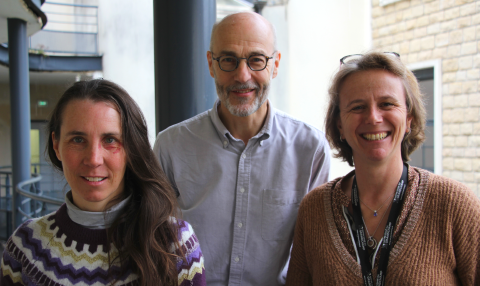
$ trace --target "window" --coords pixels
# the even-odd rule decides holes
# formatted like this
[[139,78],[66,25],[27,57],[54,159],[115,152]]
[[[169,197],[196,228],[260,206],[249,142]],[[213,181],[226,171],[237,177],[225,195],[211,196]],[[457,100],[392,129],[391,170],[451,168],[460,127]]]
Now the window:
[[416,166],[428,170],[436,174],[442,174],[442,122],[441,89],[441,60],[433,60],[414,64],[408,66],[412,71],[419,82],[420,90],[424,95],[424,100],[427,114],[425,132],[426,139],[420,147],[411,154],[409,165]]
[[433,95],[434,87],[433,68],[428,68],[426,69],[416,70],[414,73],[419,83],[421,92],[424,94],[425,107],[427,112],[425,133],[426,139],[424,143],[410,156],[411,160],[410,164],[430,171],[434,173],[434,126],[435,122],[434,117],[434,100]]

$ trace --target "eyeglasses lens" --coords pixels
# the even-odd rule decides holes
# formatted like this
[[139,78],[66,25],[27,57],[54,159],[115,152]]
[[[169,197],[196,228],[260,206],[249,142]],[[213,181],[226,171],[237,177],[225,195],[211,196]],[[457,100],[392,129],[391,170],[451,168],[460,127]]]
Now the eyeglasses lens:
[[266,64],[267,61],[265,56],[261,55],[253,55],[248,58],[248,63],[251,69],[255,71],[257,70],[261,70],[265,68]]
[[224,56],[220,57],[219,63],[222,70],[227,71],[232,71],[236,68],[237,64],[237,58],[232,56]]
[[[266,56],[262,55],[252,55],[247,59],[247,63],[248,65],[253,71],[257,71],[262,70],[266,67],[267,61]],[[222,56],[219,60],[220,68],[225,71],[232,71],[236,69],[238,62],[239,59],[233,56]]]

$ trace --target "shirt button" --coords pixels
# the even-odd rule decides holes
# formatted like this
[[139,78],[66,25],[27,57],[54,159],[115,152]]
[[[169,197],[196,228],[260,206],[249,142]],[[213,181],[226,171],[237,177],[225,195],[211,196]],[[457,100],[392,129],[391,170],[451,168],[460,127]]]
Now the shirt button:
[[245,159],[246,158],[246,154],[242,154],[242,158]]
[[240,228],[242,228],[243,224],[241,222],[236,225]]
[[245,191],[246,190],[242,187],[240,190],[241,193],[244,193]]
[[226,139],[223,143],[224,147],[227,147],[228,143],[228,142]]
[[240,258],[238,257],[239,256],[235,257],[234,261],[237,262],[239,262]]

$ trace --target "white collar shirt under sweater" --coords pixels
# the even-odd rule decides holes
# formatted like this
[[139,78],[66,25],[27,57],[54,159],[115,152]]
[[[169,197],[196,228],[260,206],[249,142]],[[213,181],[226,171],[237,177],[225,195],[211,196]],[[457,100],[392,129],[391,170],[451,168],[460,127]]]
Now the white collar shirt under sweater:
[[305,123],[291,117],[271,107],[269,102],[267,118],[263,127],[257,135],[251,138],[246,146],[242,140],[234,138],[221,121],[217,112],[218,100],[214,108],[162,131],[157,137],[154,149],[164,171],[177,192],[179,205],[182,210],[183,218],[191,223],[200,241],[205,259],[207,286],[242,285],[282,285],[283,276],[282,271],[288,260],[299,203],[307,192],[327,181],[330,167],[330,149],[323,132]]

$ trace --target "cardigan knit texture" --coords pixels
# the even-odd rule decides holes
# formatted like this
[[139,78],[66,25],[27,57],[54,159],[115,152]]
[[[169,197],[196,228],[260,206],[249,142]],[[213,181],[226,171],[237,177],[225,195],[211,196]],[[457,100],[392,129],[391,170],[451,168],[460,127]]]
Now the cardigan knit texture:
[[[72,221],[67,214],[67,208],[64,203],[55,213],[39,218],[27,221],[20,226],[9,239],[5,248],[1,265],[0,285],[4,286],[11,285],[111,285],[115,279],[115,285],[138,285],[138,276],[132,272],[128,265],[121,266],[115,262],[110,268],[110,276],[108,264],[109,258],[107,251],[108,247],[106,229],[88,229]],[[205,286],[205,274],[203,257],[198,240],[191,227],[186,221],[175,220],[179,227],[178,239],[186,257],[186,261],[180,258],[177,259],[176,266],[178,273],[178,285],[186,285]],[[110,257],[115,257],[118,251],[111,243]],[[172,245],[172,253],[179,251]]]
[[[393,243],[388,262],[385,285],[480,285],[480,199],[464,185],[451,179],[432,174],[427,171],[409,166],[408,185],[406,194],[415,194],[405,220],[395,226]],[[346,245],[339,232],[332,208],[332,193],[340,190],[342,178],[338,178],[317,188],[308,194],[301,204],[298,215],[290,264],[287,276],[287,286],[330,285],[364,285],[361,270],[354,253],[348,250],[353,249],[352,240]],[[375,280],[378,262],[372,272]]]

